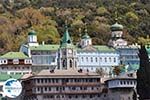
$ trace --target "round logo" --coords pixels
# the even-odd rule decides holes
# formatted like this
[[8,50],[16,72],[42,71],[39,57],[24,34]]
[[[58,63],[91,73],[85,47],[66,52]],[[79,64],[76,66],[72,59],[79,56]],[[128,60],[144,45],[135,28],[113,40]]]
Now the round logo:
[[10,98],[15,98],[21,94],[22,90],[22,86],[20,82],[16,79],[9,79],[4,83],[3,87],[3,91],[6,96]]

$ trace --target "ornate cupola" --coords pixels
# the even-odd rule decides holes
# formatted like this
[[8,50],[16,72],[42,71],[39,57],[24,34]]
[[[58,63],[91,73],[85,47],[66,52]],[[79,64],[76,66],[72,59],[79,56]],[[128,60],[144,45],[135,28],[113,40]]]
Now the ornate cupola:
[[92,40],[88,34],[87,31],[87,29],[85,29],[85,34],[82,36],[81,43],[80,42],[81,48],[82,48],[92,45]]
[[68,31],[68,27],[66,25],[65,27],[65,31],[63,36],[60,42],[60,47],[58,51],[58,65],[57,69],[65,70],[72,69],[77,69],[77,54],[76,49],[72,42],[71,38]]
[[126,41],[122,38],[123,32],[123,25],[120,24],[116,22],[115,24],[111,25],[110,30],[111,28],[111,39],[109,41],[108,45],[114,47],[122,46],[126,46],[127,45],[127,41]]
[[35,31],[33,30],[31,30],[28,34],[28,45],[31,46],[38,46],[39,45],[37,41],[37,36]]
[[119,24],[117,22],[111,26],[112,36],[112,38],[121,38],[123,33],[123,25]]

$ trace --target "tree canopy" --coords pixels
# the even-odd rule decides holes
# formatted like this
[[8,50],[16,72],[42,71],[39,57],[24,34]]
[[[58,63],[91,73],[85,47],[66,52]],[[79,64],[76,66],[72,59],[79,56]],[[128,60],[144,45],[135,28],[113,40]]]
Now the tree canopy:
[[11,50],[16,51],[23,42],[24,44],[27,40],[27,34],[30,29],[34,29],[38,34],[38,42],[44,41],[48,43],[59,43],[60,38],[63,34],[64,28],[63,30],[66,20],[69,25],[69,30],[74,42],[78,42],[80,36],[84,34],[84,29],[87,28],[89,34],[93,39],[93,44],[106,44],[110,38],[110,26],[115,23],[115,19],[117,18],[119,23],[124,26],[124,37],[131,43],[137,42],[139,43],[147,41],[147,37],[150,33],[150,1],[148,0],[92,0],[4,0],[0,2],[0,54]]

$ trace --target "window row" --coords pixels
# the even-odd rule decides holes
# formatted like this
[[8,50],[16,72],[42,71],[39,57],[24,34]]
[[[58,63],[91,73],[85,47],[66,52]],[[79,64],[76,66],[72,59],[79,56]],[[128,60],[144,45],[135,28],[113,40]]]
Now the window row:
[[98,78],[92,78],[94,79],[86,78],[80,79],[76,78],[78,79],[36,79],[36,83],[56,83],[63,82],[61,83],[72,82],[98,82],[101,80]]
[[79,60],[83,62],[98,62],[98,60],[101,62],[116,62],[117,60],[117,58],[115,57],[99,57],[101,58],[97,57],[80,57]]
[[65,99],[70,98],[68,99],[77,98],[95,98],[100,97],[100,94],[96,94],[94,95],[46,95],[43,97],[44,99],[53,98],[67,98]]
[[112,81],[111,84],[114,85],[120,85],[118,84],[123,85],[136,85],[136,81],[133,81],[129,80],[131,81],[127,80],[122,80],[120,81],[119,81],[115,82],[117,81]]
[[61,91],[64,90],[62,91],[68,90],[66,91],[72,90],[70,91],[74,90],[72,91],[77,90],[75,91],[84,90],[89,90],[87,91],[92,90],[99,90],[99,87],[37,87],[37,90],[35,91],[39,92],[43,91],[41,92],[46,91],[54,91],[52,92],[57,91]]
[[0,64],[7,64],[7,60],[0,60]]
[[51,62],[55,62],[55,58],[50,56],[34,56],[33,58],[32,56],[33,62],[33,64],[50,64]]
[[23,70],[21,69],[26,70],[32,69],[28,66],[29,67],[12,67],[8,66],[10,67],[1,67],[0,69],[5,70]]

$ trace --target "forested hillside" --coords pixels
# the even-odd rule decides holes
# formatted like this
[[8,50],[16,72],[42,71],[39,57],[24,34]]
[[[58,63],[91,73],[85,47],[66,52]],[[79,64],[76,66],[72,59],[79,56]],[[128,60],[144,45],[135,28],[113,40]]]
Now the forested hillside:
[[131,42],[129,43],[140,42],[144,43],[149,41],[150,27],[150,0],[0,0],[0,54],[9,51],[17,51],[20,45],[26,42],[27,36],[29,30],[34,29],[37,33],[39,42],[45,41],[47,43],[59,43],[60,37],[62,36],[64,29],[64,25],[66,21],[69,26],[69,30],[74,42],[77,42],[84,33],[84,29],[87,28],[88,32],[93,39],[93,44],[107,44],[110,37],[110,26],[115,23],[115,19],[117,18],[119,23],[121,23],[124,27],[124,37]]

